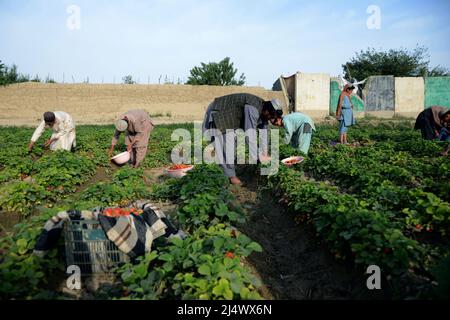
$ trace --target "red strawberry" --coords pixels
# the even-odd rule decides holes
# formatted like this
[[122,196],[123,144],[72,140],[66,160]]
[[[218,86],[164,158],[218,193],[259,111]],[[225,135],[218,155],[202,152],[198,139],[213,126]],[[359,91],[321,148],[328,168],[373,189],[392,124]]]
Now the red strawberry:
[[227,258],[233,259],[234,257],[234,256],[233,252],[227,252],[225,255],[226,259]]

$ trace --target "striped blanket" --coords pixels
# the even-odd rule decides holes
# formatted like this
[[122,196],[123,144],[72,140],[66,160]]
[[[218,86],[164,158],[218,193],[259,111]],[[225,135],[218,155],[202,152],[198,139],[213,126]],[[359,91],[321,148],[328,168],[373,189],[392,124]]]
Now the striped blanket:
[[34,254],[40,256],[44,256],[49,250],[55,246],[62,233],[65,222],[71,220],[98,220],[108,239],[114,243],[119,249],[131,258],[135,258],[151,251],[152,244],[154,240],[162,236],[167,238],[178,237],[182,239],[186,236],[183,231],[176,228],[159,208],[148,202],[143,200],[139,200],[131,204],[129,208],[143,209],[143,213],[139,215],[131,214],[127,216],[113,217],[109,217],[103,214],[103,211],[108,208],[97,207],[92,210],[82,211],[75,210],[63,211],[54,216],[47,221],[34,249]]

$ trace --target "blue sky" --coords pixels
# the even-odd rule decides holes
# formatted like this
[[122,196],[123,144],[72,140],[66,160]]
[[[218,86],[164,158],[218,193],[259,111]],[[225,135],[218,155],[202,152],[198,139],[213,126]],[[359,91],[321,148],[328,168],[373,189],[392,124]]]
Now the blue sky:
[[[393,0],[348,1],[252,0],[30,0],[0,0],[0,60],[8,65],[17,64],[20,72],[45,78],[48,74],[60,83],[63,79],[63,73],[66,82],[81,82],[88,77],[91,83],[119,83],[124,75],[130,74],[141,83],[157,83],[160,76],[186,80],[192,67],[202,62],[217,61],[229,55],[239,71],[245,73],[248,85],[259,85],[269,88],[279,75],[289,75],[297,71],[306,72],[323,72],[335,75],[342,73],[341,65],[358,51],[370,47],[385,49],[404,47],[413,48],[418,44],[428,47],[432,65],[439,65],[450,68],[450,0],[409,1]],[[377,5],[381,11],[381,29],[376,30],[367,28],[366,22],[371,15],[365,11],[371,5]],[[66,10],[71,4],[80,7],[80,30],[71,30],[65,25],[70,14]]]

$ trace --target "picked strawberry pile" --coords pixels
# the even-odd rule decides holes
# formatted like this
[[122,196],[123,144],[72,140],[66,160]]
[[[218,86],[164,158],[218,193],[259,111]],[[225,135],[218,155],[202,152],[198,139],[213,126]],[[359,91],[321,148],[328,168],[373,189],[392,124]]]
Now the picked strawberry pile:
[[180,164],[175,164],[170,167],[169,166],[169,170],[178,170],[187,169],[192,167],[192,165]]
[[112,217],[114,218],[124,216],[128,216],[132,214],[137,215],[141,215],[143,212],[143,210],[139,209],[132,207],[134,208],[108,208],[103,211],[103,215],[107,216],[108,217]]

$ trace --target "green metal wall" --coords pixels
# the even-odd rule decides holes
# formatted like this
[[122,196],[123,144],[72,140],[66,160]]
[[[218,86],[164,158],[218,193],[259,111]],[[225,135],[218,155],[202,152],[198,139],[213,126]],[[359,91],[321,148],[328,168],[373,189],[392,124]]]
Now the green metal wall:
[[[341,91],[339,88],[339,85],[337,81],[332,80],[330,84],[330,114],[335,114],[339,98]],[[358,97],[353,95],[352,98],[352,102],[354,106],[354,110],[359,112],[360,111],[364,111],[364,104],[363,100]]]
[[434,105],[445,106],[450,108],[450,77],[430,77],[425,79],[425,108],[427,108]]

